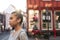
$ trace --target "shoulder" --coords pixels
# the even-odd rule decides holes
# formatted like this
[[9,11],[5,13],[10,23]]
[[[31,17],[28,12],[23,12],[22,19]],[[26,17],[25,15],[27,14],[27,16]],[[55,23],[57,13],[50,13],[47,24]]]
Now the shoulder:
[[21,30],[20,35],[20,39],[23,40],[28,40],[28,38],[26,32],[23,30]]
[[21,35],[27,34],[26,33],[24,29],[23,28],[20,32],[20,36]]

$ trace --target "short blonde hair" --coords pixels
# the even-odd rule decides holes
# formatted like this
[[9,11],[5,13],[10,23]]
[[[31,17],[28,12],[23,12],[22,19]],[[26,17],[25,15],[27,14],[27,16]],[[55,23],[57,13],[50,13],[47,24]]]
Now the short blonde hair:
[[17,19],[21,19],[20,24],[21,25],[23,21],[23,14],[22,16],[21,12],[15,11],[11,13],[14,14],[17,16]]

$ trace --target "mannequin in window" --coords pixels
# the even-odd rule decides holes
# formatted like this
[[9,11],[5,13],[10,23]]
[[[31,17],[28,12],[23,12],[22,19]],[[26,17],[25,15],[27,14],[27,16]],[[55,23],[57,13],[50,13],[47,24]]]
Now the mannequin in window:
[[35,12],[33,19],[34,22],[38,22],[37,12],[36,14]]

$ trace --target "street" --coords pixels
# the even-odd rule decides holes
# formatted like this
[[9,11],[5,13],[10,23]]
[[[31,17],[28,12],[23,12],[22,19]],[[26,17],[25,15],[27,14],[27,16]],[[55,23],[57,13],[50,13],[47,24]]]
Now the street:
[[[0,32],[0,40],[8,40],[10,32],[6,31],[4,32]],[[29,40],[35,40],[33,38],[29,38]]]
[[[0,40],[8,40],[8,39],[10,32],[5,31],[5,32],[0,33]],[[56,40],[60,40],[60,36],[58,36],[54,39],[54,37],[52,35],[49,40]],[[29,40],[34,40],[34,38],[30,37],[29,36]],[[48,39],[40,38],[42,39],[38,39],[41,40],[46,40]]]
[[7,40],[9,36],[10,33],[6,31],[1,33],[0,34],[0,40]]

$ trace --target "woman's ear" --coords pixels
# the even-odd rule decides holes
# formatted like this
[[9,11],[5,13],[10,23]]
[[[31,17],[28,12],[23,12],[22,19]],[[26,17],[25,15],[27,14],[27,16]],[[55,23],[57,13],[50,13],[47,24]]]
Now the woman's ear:
[[20,23],[21,21],[21,19],[17,19],[17,22]]

